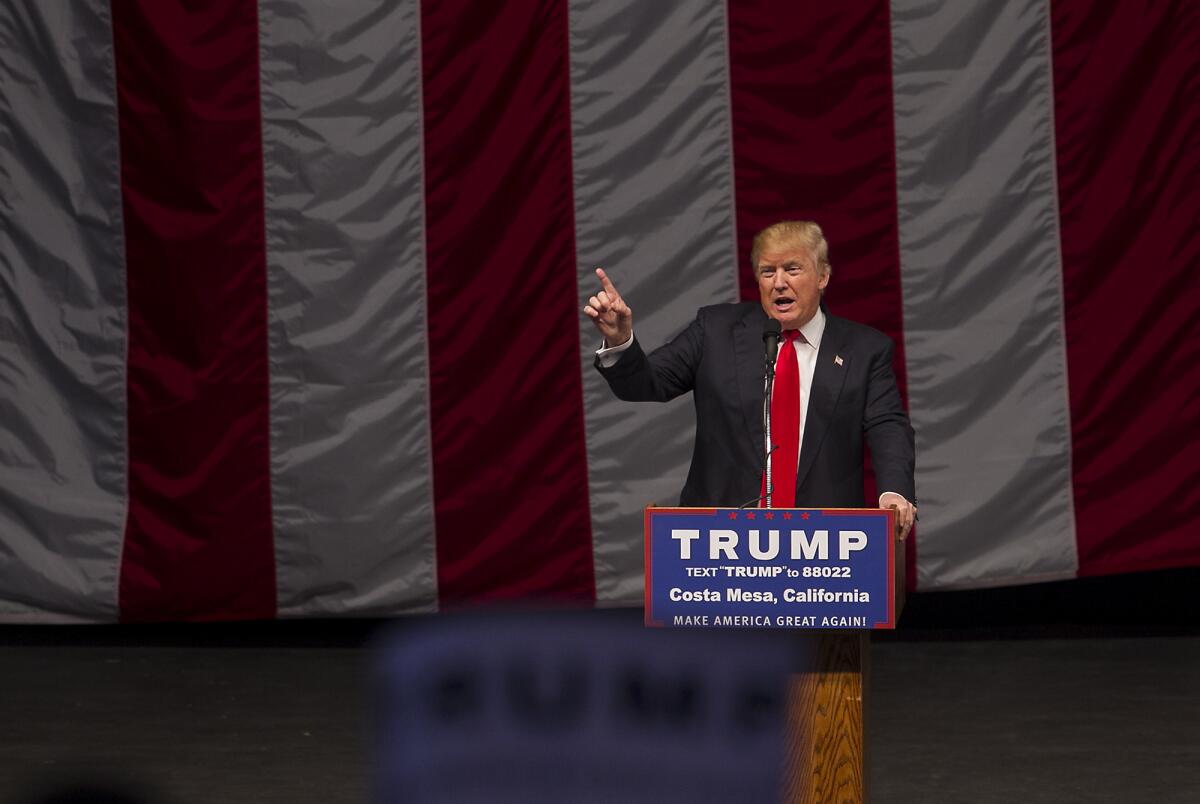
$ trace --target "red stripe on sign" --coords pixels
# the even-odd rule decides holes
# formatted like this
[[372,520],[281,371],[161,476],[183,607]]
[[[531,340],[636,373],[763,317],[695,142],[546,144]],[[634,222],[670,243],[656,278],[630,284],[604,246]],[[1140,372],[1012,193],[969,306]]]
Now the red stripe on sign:
[[[879,328],[896,342],[895,369],[902,396],[906,391],[895,168],[890,15],[887,0],[858,0],[821,4],[801,4],[786,0],[758,0],[729,4],[731,98],[741,296],[754,301],[760,297],[749,263],[750,244],[757,231],[781,219],[811,219],[821,224],[829,244],[833,272],[826,296],[831,313]],[[915,580],[915,554],[909,554],[910,587]],[[867,499],[876,497],[873,479],[868,479]]]
[[268,457],[268,383],[263,204],[256,7],[253,3],[225,0],[186,10],[174,2],[138,3],[121,0],[112,4],[119,109],[129,311],[128,338],[129,511],[120,581],[122,620],[270,618],[276,613]]
[[537,597],[595,599],[582,399],[574,234],[566,6],[563,0],[491,4],[452,0],[422,4],[425,133],[430,404],[436,512],[439,595],[443,603]]
[[1052,10],[1056,130],[1075,498],[1080,575],[1092,575],[1200,564],[1200,296],[1195,269],[1200,262],[1200,36],[1200,6],[1191,1],[1150,4],[1100,4],[1085,0],[1054,0]]

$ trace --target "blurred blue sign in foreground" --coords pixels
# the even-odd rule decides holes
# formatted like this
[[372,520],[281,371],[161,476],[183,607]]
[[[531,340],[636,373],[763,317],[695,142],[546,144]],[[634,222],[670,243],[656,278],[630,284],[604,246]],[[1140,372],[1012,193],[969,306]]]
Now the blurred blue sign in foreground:
[[405,628],[385,642],[376,667],[377,799],[388,804],[542,802],[597,803],[775,801],[780,793],[786,681],[790,670],[805,663],[803,642],[755,632],[678,632],[644,629],[634,612],[582,611],[550,614],[502,613],[445,616]]
[[691,628],[890,628],[895,626],[895,558],[891,511],[872,509],[735,509],[647,508],[645,521],[646,625]]

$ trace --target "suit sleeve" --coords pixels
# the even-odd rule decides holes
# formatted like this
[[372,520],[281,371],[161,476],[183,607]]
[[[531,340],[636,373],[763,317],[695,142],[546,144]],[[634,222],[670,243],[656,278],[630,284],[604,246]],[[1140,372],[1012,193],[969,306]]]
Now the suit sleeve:
[[699,315],[685,330],[669,342],[647,355],[636,338],[630,348],[623,352],[615,365],[605,368],[596,359],[595,366],[608,383],[615,396],[624,401],[650,401],[665,402],[693,390],[703,350],[704,332],[703,315]]
[[870,368],[863,426],[879,491],[896,491],[915,505],[917,501],[915,490],[915,455],[914,432],[904,409],[892,366],[894,346],[888,341],[886,348],[876,352]]

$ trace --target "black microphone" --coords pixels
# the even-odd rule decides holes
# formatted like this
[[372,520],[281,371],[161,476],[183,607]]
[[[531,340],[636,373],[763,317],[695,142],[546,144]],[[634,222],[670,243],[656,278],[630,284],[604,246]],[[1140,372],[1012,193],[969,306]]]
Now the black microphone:
[[778,352],[782,329],[781,324],[777,319],[768,319],[763,328],[762,337],[764,342],[765,352],[765,360],[767,365],[773,368]]

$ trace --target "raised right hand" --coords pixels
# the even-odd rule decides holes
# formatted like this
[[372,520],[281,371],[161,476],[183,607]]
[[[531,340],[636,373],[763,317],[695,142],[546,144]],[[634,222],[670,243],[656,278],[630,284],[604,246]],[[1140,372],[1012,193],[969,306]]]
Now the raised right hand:
[[584,313],[589,316],[609,347],[622,345],[632,337],[632,312],[602,268],[596,268],[596,274],[602,284],[602,290],[597,294],[590,297],[587,305],[583,309]]

